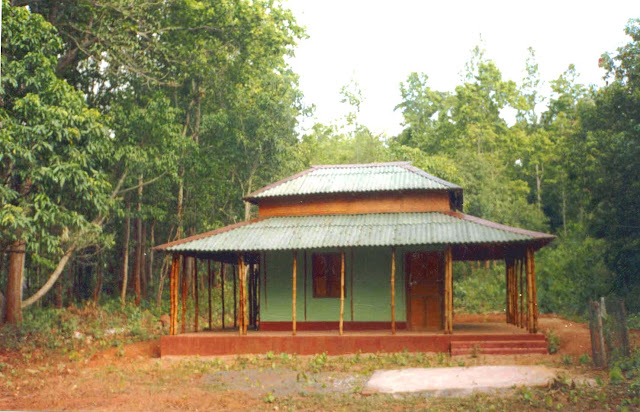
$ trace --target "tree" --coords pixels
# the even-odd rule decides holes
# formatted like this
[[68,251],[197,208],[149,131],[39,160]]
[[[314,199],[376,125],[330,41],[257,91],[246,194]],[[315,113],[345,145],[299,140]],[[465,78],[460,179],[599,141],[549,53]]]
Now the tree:
[[[615,274],[615,291],[623,296],[636,296],[640,290],[640,216],[640,119],[640,19],[629,20],[625,31],[631,38],[630,43],[618,49],[614,55],[603,55],[601,63],[607,72],[606,77],[611,83],[594,93],[593,104],[585,104],[580,107],[580,117],[581,129],[570,137],[571,149],[570,155],[573,160],[569,169],[569,178],[588,195],[592,217],[591,224],[592,233],[606,241],[606,257],[608,265]],[[627,304],[635,311],[639,308],[637,299],[630,299]]]
[[[7,301],[6,322],[20,323],[22,308],[34,302],[52,286],[72,254],[96,241],[100,233],[101,220],[111,207],[110,186],[105,170],[109,164],[110,140],[99,113],[87,107],[81,94],[56,75],[56,55],[61,51],[62,43],[55,33],[55,29],[39,15],[30,13],[27,9],[11,7],[3,1],[2,69],[2,100],[0,104],[0,118],[2,122],[0,133],[0,173],[2,185],[0,189],[0,236],[3,250],[9,253],[10,265],[6,297]],[[23,302],[22,297],[23,268],[27,251],[48,257],[53,271],[48,281],[35,295]]]

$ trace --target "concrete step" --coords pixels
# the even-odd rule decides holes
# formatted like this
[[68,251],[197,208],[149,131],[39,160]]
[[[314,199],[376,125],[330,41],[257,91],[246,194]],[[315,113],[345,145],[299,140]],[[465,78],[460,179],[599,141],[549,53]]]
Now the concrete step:
[[475,354],[479,356],[482,355],[505,355],[528,354],[548,354],[547,348],[491,348],[487,349],[480,349],[476,352],[468,350],[451,350],[451,356],[466,356]]
[[485,342],[486,341],[546,341],[545,335],[537,333],[538,334],[532,334],[525,333],[521,334],[477,334],[479,335],[470,334],[466,335],[462,334],[457,334],[452,336],[452,341],[458,342],[481,341]]
[[548,354],[546,341],[540,340],[509,340],[507,341],[452,341],[450,349],[452,356],[460,355],[483,354],[529,354],[533,353],[540,354]]

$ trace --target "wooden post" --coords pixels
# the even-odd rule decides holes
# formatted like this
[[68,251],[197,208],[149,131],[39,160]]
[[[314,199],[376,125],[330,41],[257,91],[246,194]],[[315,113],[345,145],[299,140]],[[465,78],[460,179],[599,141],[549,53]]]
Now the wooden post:
[[304,294],[304,319],[306,322],[307,318],[307,252],[305,249],[304,254],[304,261],[303,272]]
[[243,310],[243,321],[242,319],[243,327],[243,334],[245,335],[247,334],[248,320],[248,313],[249,315],[248,306],[247,281],[247,273],[249,266],[243,263],[243,269],[242,284],[243,298],[242,302]]
[[194,319],[194,326],[195,332],[198,332],[199,326],[199,302],[198,267],[198,259],[194,256],[194,289],[195,287],[194,294]]
[[395,263],[396,257],[396,252],[395,247],[392,247],[391,262],[391,277],[390,281],[391,285],[390,284],[391,290],[391,333],[395,335],[396,334],[395,313],[395,279],[396,261]]
[[445,283],[444,287],[445,293],[445,333],[451,334],[453,330],[453,283],[452,276],[453,278],[452,267],[452,249],[450,245],[445,248]]
[[528,331],[535,334],[536,330],[534,323],[534,319],[533,288],[532,284],[533,282],[533,267],[532,263],[533,257],[533,251],[529,246],[526,251],[526,269],[527,291],[527,315]]
[[208,267],[207,268],[207,275],[208,283],[207,281],[208,291],[208,316],[209,330],[212,330],[212,288],[213,280],[212,282],[213,273],[211,267],[211,260],[207,260]]
[[292,275],[292,335],[295,336],[296,334],[296,300],[297,278],[297,252],[295,249],[293,252]]
[[[239,308],[240,312],[239,323],[236,321],[240,335],[244,335],[244,317],[245,313],[243,294],[244,284],[243,280],[244,268],[244,262],[243,255],[239,253],[238,257],[237,268],[238,266],[239,299]],[[236,319],[237,317],[237,311],[236,313]],[[235,280],[235,273],[234,278]]]
[[508,257],[505,259],[507,282],[507,294],[508,298],[507,313],[507,319],[508,323],[512,324],[517,325],[518,322],[516,313],[517,303],[517,280],[514,272],[515,270],[515,261],[513,257]]
[[505,288],[506,294],[505,292],[506,297],[505,308],[506,319],[506,323],[511,323],[510,312],[511,303],[510,288],[509,264],[509,258],[505,258]]
[[234,318],[233,316],[234,321],[233,322],[234,328],[237,327],[237,287],[236,270],[236,266],[234,265],[232,270],[233,278],[233,310]]
[[248,301],[247,303],[249,320],[247,324],[253,324],[254,320],[253,321],[254,309],[254,293],[255,289],[253,280],[255,275],[254,270],[254,264],[250,263],[248,266],[248,274],[249,274],[247,283],[248,295]]
[[535,269],[535,260],[533,247],[529,246],[526,251],[527,285],[527,293],[529,300],[528,304],[530,313],[528,317],[529,321],[529,331],[532,333],[537,333],[538,315],[536,282]]
[[187,289],[187,257],[183,255],[182,282],[182,311],[181,328],[181,332],[185,334],[186,324],[186,311]]
[[221,288],[221,309],[222,311],[221,316],[222,320],[221,324],[223,331],[225,328],[225,274],[224,267],[225,269],[225,264],[221,262],[220,268]]
[[178,304],[178,298],[177,289],[179,269],[180,256],[177,254],[173,254],[171,267],[170,274],[170,335],[174,335],[177,334],[177,326]]
[[265,310],[267,307],[267,269],[266,256],[266,252],[263,252],[263,259],[261,263],[265,264],[264,265],[263,273],[264,279],[264,285],[263,283],[264,290]]
[[517,262],[518,271],[520,282],[520,328],[524,328],[526,324],[526,321],[524,305],[524,296],[526,292],[525,290],[524,279],[523,260],[519,258]]
[[517,262],[515,259],[511,268],[511,278],[514,280],[510,283],[513,285],[513,318],[514,322],[513,322],[516,326],[520,326],[520,312],[518,308],[518,302],[520,299],[518,296],[518,292],[520,289],[518,282]]
[[345,278],[344,280],[345,274],[345,254],[344,250],[341,250],[341,272],[340,295],[340,309],[339,330],[339,334],[343,336],[344,322],[344,294]]
[[354,289],[354,280],[353,276],[354,272],[354,250],[355,249],[351,248],[351,252],[350,279],[350,308],[351,314],[350,318],[351,322],[354,322],[354,297],[353,293]]

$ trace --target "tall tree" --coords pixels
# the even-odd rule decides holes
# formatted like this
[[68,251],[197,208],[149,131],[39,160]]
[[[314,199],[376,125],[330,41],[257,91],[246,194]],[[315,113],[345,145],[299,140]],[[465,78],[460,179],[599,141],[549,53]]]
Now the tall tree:
[[[82,95],[57,76],[55,70],[62,44],[53,27],[39,15],[30,13],[26,8],[11,7],[5,0],[3,6],[2,68],[2,99],[0,103],[0,118],[2,122],[0,133],[0,205],[0,236],[2,248],[10,254],[6,320],[10,323],[20,323],[22,307],[34,302],[52,286],[69,258],[75,251],[92,244],[99,238],[101,218],[110,208],[110,186],[107,173],[111,143],[99,113],[87,107]],[[36,294],[23,302],[22,297],[22,283],[25,252],[37,253],[50,258],[53,271],[48,281]]]

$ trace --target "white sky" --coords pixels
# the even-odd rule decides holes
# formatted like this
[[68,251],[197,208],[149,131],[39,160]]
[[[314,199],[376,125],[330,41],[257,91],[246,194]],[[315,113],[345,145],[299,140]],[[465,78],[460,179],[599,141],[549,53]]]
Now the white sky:
[[528,1],[482,1],[354,0],[284,0],[284,5],[293,11],[299,24],[306,26],[309,39],[300,42],[291,66],[300,76],[300,84],[307,104],[316,104],[315,119],[305,121],[302,127],[309,127],[316,121],[328,123],[346,114],[347,108],[340,103],[340,88],[354,78],[364,93],[360,122],[378,133],[396,134],[401,130],[402,115],[392,109],[400,102],[399,85],[413,71],[427,73],[431,89],[450,92],[460,83],[460,74],[481,34],[488,58],[494,60],[505,78],[520,82],[523,77],[528,46],[535,48],[541,79],[546,82],[556,79],[571,63],[575,64],[582,83],[602,85],[603,71],[596,65],[602,52],[612,51],[631,40],[623,32],[629,18],[640,17],[640,1],[583,1],[548,0]]

